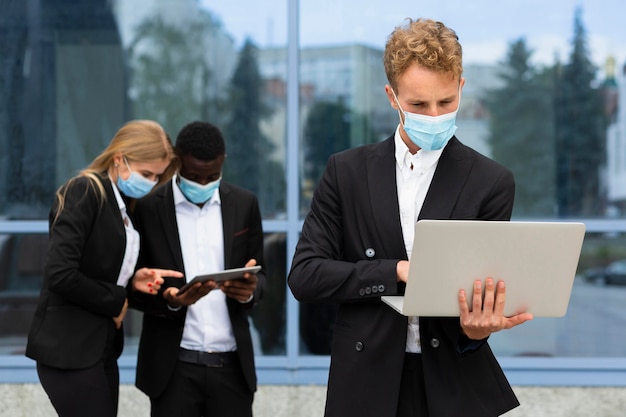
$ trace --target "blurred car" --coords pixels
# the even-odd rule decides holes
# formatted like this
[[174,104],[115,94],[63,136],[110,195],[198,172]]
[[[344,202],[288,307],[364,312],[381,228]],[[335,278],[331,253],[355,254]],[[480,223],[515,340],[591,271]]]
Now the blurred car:
[[626,285],[626,259],[618,260],[611,263],[605,267],[588,268],[584,273],[584,277],[586,281],[594,283],[598,285]]

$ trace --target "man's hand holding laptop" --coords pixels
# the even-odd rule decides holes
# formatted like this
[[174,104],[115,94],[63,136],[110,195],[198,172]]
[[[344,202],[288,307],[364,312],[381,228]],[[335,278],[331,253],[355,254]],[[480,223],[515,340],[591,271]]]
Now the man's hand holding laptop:
[[[462,289],[458,291],[458,299],[460,314],[460,324],[466,336],[474,340],[481,340],[498,331],[511,328],[533,319],[533,315],[529,313],[521,313],[508,317],[504,316],[504,309],[506,297],[506,288],[504,280],[496,282],[491,278],[486,278],[484,284],[485,288],[483,293],[483,282],[479,280],[474,281],[471,303],[468,303],[466,291]],[[398,261],[397,268],[398,282],[407,282],[410,262],[405,260]]]
[[481,280],[475,280],[473,287],[473,291],[471,303],[471,310],[467,301],[467,296],[465,290],[461,289],[458,294],[458,299],[460,311],[460,320],[461,326],[466,336],[471,339],[478,340],[486,338],[492,333],[505,329],[509,329],[525,322],[533,319],[532,313],[522,313],[507,317],[504,314],[504,308],[506,296],[506,287],[504,281],[498,281],[496,284],[492,278],[487,278],[484,283],[485,288],[483,297],[483,284]]

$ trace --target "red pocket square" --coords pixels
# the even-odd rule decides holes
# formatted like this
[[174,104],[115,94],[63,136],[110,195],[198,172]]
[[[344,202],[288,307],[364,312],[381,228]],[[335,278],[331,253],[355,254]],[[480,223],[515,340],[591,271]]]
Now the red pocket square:
[[249,230],[249,228],[244,228],[246,229],[243,229],[234,233],[234,237],[237,237],[246,234]]

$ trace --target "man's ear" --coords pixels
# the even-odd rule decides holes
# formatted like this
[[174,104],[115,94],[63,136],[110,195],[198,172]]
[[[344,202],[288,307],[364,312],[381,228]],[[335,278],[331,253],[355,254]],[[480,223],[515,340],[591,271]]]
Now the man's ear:
[[389,84],[385,84],[385,92],[389,101],[390,104],[393,109],[398,110],[398,105],[394,95],[394,92],[392,88]]

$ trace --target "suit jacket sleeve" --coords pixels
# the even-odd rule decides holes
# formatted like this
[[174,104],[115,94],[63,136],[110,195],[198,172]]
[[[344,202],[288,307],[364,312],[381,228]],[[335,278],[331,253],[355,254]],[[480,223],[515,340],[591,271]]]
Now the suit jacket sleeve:
[[[94,313],[115,317],[120,313],[126,297],[125,290],[116,284],[118,276],[96,276],[96,271],[120,270],[122,257],[102,257],[90,260],[86,259],[91,245],[103,244],[93,241],[98,238],[92,235],[97,221],[103,221],[102,213],[106,213],[109,201],[101,199],[90,179],[78,178],[67,187],[64,206],[55,222],[54,217],[55,209],[52,210],[50,222],[50,236],[45,273],[48,290],[68,301]],[[103,265],[99,268],[92,268],[90,264],[84,268],[80,265],[99,262],[106,263],[110,261],[120,263],[119,265]],[[86,275],[85,270],[89,270],[90,275]],[[117,220],[121,223],[121,217],[118,216]],[[113,217],[116,213],[107,213]],[[123,251],[123,244],[119,249]]]
[[[394,253],[387,251],[388,257],[383,255],[383,246],[377,232],[377,225],[373,220],[375,216],[369,209],[372,194],[365,179],[361,164],[351,163],[362,158],[362,155],[341,154],[331,156],[318,185],[297,246],[288,280],[292,292],[299,301],[341,303],[361,301],[378,302],[380,296],[397,294],[399,290],[396,269],[397,262],[407,255],[403,249]],[[393,187],[386,196],[374,196],[388,202],[391,211],[397,206],[394,170],[394,176],[388,177]],[[384,244],[402,242],[398,217],[397,222],[397,233],[387,232],[391,238]],[[367,252],[370,247],[376,247],[376,255],[368,257]]]

